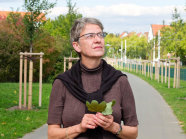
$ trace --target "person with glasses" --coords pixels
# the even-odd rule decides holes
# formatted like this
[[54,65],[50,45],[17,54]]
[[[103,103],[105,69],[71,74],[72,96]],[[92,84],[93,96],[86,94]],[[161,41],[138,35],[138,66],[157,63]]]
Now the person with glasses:
[[[77,19],[71,29],[71,43],[75,51],[79,54],[80,60],[72,66],[72,68],[63,73],[58,75],[54,80],[50,98],[50,101],[48,115],[48,139],[70,139],[74,138],[79,139],[115,139],[119,138],[130,139],[136,139],[138,132],[138,122],[136,112],[134,97],[126,75],[109,65],[103,58],[105,52],[104,41],[105,34],[103,31],[103,25],[98,19],[92,18],[83,18]],[[99,103],[103,101],[110,102],[115,99],[116,103],[113,107],[113,111],[112,115],[104,115],[101,113],[90,112],[85,105],[87,101],[91,102],[93,100],[97,100]]]

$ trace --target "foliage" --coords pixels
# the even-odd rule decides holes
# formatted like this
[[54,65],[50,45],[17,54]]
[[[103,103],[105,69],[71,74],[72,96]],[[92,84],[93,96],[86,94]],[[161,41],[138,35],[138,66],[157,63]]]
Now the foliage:
[[113,111],[112,108],[115,104],[117,102],[115,100],[111,101],[112,102],[107,103],[104,101],[103,101],[100,103],[99,104],[96,100],[92,100],[90,104],[87,100],[86,103],[86,105],[89,111],[94,112],[100,112],[104,115],[111,115]]
[[77,18],[81,18],[83,16],[80,14],[78,14],[75,8],[75,4],[73,4],[72,5],[71,0],[69,0],[67,3],[68,9],[68,13],[65,15],[60,15],[54,20],[48,20],[45,26],[44,25],[45,30],[46,30],[53,36],[54,36],[59,43],[59,47],[63,47],[60,49],[64,51],[62,52],[64,56],[72,56],[73,47],[71,46],[70,39],[70,31],[73,23]]
[[42,26],[45,22],[45,17],[50,9],[54,7],[55,3],[50,3],[46,0],[25,0],[24,4],[25,10],[26,8],[26,13],[23,20],[24,21],[25,29],[26,33],[28,37],[28,40],[27,40],[30,45],[30,52],[34,51],[33,50],[33,43],[35,39],[39,36],[40,32],[40,26]]
[[[55,65],[57,59],[60,53],[58,49],[56,46],[55,38],[50,35],[49,33],[44,30],[42,30],[40,34],[37,38],[34,43],[33,43],[35,47],[35,51],[39,52],[43,52],[44,53],[43,60],[43,81],[45,82],[49,81],[50,76],[55,72],[55,68],[51,65]],[[34,81],[38,81],[39,77],[39,68],[40,66],[39,61],[39,57],[34,60]]]
[[77,18],[81,18],[82,16],[81,14],[77,13],[77,11],[75,8],[75,4],[72,4],[70,0],[67,1],[68,13],[65,15],[60,15],[54,20],[49,19],[46,23],[43,28],[52,36],[55,38],[56,46],[56,47],[60,53],[58,56],[54,65],[55,71],[52,75],[51,78],[52,81],[56,76],[56,75],[63,71],[63,65],[64,57],[77,57],[77,55],[72,46],[71,47],[70,36],[70,31],[73,23]]
[[[150,40],[147,44],[147,52],[148,60],[153,60],[153,55],[154,43],[154,39]],[[157,52],[156,49],[155,52]],[[155,46],[155,48],[156,48],[156,47]]]
[[19,77],[19,52],[23,51],[27,51],[28,47],[24,39],[24,26],[21,21],[22,19],[22,17],[17,13],[10,13],[6,20],[4,20],[0,21],[0,64],[0,82],[5,81],[18,81]]
[[171,23],[170,27],[166,27],[161,30],[161,45],[164,50],[164,54],[169,53],[170,53],[175,57],[180,57],[181,61],[182,61],[183,65],[186,65],[186,32],[186,22],[182,20],[178,12],[177,13],[177,9],[175,9],[174,12],[173,16],[172,14],[173,20]]
[[[1,39],[0,48],[0,65],[1,63],[0,72],[0,82],[10,81],[15,82],[19,81],[19,53],[29,51],[29,46],[27,42],[26,41],[27,36],[25,32],[25,27],[23,22],[23,18],[19,13],[15,13],[11,12],[7,18],[7,20],[5,20],[1,21],[0,28],[0,41]],[[54,72],[54,67],[47,65],[54,65],[59,54],[59,51],[57,47],[56,49],[56,43],[53,37],[47,32],[41,28],[40,33],[33,43],[35,47],[35,51],[40,52],[44,52],[43,69],[43,79],[44,81],[48,81],[48,79],[51,73]],[[34,57],[34,81],[38,81],[39,77],[39,61],[38,57]]]
[[136,34],[134,34],[126,38],[127,44],[127,54],[126,54],[128,58],[132,59],[137,58],[147,59],[148,57],[147,52],[148,54],[147,49],[147,38],[146,40],[145,36],[138,37]]
[[111,33],[112,34],[108,34],[105,38],[105,42],[106,52],[106,56],[116,58],[114,57],[118,57],[121,55],[118,53],[121,46],[121,41],[120,37],[117,36]]
[[131,35],[123,38],[122,39],[117,35],[112,34],[108,34],[105,39],[106,49],[106,55],[109,57],[115,57],[120,58],[121,56],[121,46],[123,42],[123,48],[122,53],[124,53],[125,47],[125,41],[126,39],[127,50],[127,54],[126,52],[127,57],[131,59],[136,58],[140,58],[144,59],[148,58],[149,55],[146,53],[148,53],[147,40],[145,37],[146,36],[140,36],[142,37],[137,36],[135,33]]
[[[69,12],[65,15],[61,15],[54,20],[47,20],[37,17],[41,15],[41,11],[39,9],[45,7],[47,5],[43,0],[40,4],[41,7],[37,7],[39,5],[35,4],[42,1],[36,0],[38,1],[27,1],[26,5],[29,10],[25,17],[23,17],[18,13],[13,12],[8,16],[7,20],[2,20],[0,26],[0,65],[1,63],[0,70],[0,82],[12,81],[15,82],[19,81],[19,52],[29,52],[30,46],[30,37],[28,33],[32,34],[32,44],[34,47],[34,52],[44,52],[43,61],[43,82],[52,81],[56,76],[56,75],[63,71],[63,61],[64,56],[69,57],[70,55],[77,56],[77,55],[73,50],[70,44],[70,29],[74,20],[83,16],[77,13],[75,9],[75,5],[68,1]],[[33,57],[34,65],[34,81],[38,81],[39,77],[39,61],[38,57]],[[31,18],[31,15],[29,11],[33,11],[33,18]],[[34,23],[24,22],[27,21],[31,21],[33,19]],[[48,9],[54,5],[49,4]],[[46,14],[47,10],[43,11],[43,13]],[[34,35],[30,32],[34,31]]]

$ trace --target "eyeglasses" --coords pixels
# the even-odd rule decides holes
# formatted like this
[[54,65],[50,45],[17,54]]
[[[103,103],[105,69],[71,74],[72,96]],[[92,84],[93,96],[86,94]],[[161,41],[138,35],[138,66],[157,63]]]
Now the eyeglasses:
[[81,36],[76,39],[79,40],[79,38],[83,37],[88,40],[89,38],[90,40],[95,38],[96,36],[102,39],[103,38],[107,35],[106,34],[105,32],[101,32],[97,33],[88,33]]

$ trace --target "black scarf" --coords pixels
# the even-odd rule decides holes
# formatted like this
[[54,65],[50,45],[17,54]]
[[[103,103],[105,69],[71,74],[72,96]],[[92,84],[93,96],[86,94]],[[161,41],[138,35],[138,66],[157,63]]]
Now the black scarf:
[[[113,84],[117,81],[120,76],[127,76],[121,72],[115,69],[111,66],[110,66],[104,59],[102,64],[103,68],[102,73],[101,84],[100,89],[96,91],[91,93],[87,93],[83,88],[81,76],[81,69],[80,60],[75,64],[73,65],[71,69],[66,71],[65,73],[59,75],[54,79],[60,79],[71,94],[79,100],[84,103],[87,101],[91,102],[92,100],[96,100],[100,103],[102,100],[103,102],[103,95],[107,93],[111,88]],[[79,135],[81,136],[88,136],[89,138],[96,139],[102,139],[102,128],[99,127],[93,130],[87,130],[87,132]],[[87,110],[86,108],[86,113],[91,113]]]

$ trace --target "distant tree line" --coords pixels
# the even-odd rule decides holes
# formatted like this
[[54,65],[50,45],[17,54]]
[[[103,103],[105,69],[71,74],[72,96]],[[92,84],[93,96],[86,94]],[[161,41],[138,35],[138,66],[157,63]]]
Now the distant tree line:
[[126,54],[128,58],[133,59],[137,59],[141,58],[144,59],[148,59],[149,57],[148,52],[149,50],[147,42],[147,38],[143,35],[139,37],[136,33],[133,33],[133,34],[123,38],[121,38],[117,35],[115,35],[111,33],[112,34],[108,34],[105,39],[106,49],[106,55],[109,57],[117,58],[121,58],[121,45],[123,45],[123,49],[122,52],[124,55],[125,47],[125,42],[126,40],[127,49]]

